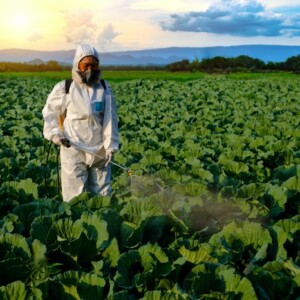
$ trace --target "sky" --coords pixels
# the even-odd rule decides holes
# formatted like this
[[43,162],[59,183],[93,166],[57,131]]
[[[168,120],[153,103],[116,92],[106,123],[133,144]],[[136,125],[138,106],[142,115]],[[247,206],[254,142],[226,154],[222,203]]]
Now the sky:
[[300,0],[174,0],[170,1],[160,0],[114,0],[110,1],[92,0],[1,0],[0,5],[1,14],[0,23],[1,32],[0,37],[0,49],[16,48],[38,50],[65,50],[74,49],[78,43],[90,43],[99,51],[105,52],[150,49],[172,47],[201,47],[258,44],[287,45],[300,45]]

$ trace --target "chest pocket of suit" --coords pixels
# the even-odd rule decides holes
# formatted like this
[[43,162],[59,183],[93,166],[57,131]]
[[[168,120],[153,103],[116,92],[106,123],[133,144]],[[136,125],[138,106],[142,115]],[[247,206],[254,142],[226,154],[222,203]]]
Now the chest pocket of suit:
[[102,99],[97,99],[93,101],[92,102],[92,109],[93,113],[103,113],[104,108],[103,101]]

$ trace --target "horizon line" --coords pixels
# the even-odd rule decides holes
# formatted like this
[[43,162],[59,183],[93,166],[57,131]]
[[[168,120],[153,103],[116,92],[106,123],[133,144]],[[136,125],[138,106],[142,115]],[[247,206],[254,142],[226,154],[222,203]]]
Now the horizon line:
[[[160,47],[150,48],[141,49],[123,50],[102,51],[99,51],[96,47],[96,50],[102,53],[122,52],[143,51],[149,51],[166,49],[175,48],[186,48],[190,49],[205,48],[213,48],[238,47],[245,46],[243,47],[256,46],[266,46],[287,47],[300,47],[300,45],[296,45],[276,44],[240,44],[236,45],[225,45],[205,46],[174,46],[164,47],[158,48]],[[27,51],[48,52],[59,52],[66,51],[64,52],[73,51],[77,48],[76,47],[74,48],[67,49],[53,50],[42,50],[38,49],[22,48],[6,48],[0,49],[0,51],[18,50]]]

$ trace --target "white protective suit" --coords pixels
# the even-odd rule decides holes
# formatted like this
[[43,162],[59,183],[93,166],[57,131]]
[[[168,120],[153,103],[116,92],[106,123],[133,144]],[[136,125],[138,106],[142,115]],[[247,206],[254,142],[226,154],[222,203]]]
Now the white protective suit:
[[[118,130],[117,111],[115,99],[109,84],[105,81],[106,89],[101,85],[100,80],[96,83],[90,86],[82,82],[82,78],[79,74],[78,64],[81,59],[87,56],[94,56],[99,60],[97,51],[92,46],[84,44],[77,47],[72,70],[72,81],[68,95],[65,91],[65,81],[62,81],[55,85],[47,100],[42,112],[44,119],[44,127],[43,134],[46,139],[51,140],[59,135],[69,139],[72,145],[69,149],[63,146],[60,146],[62,191],[64,201],[68,201],[86,190],[95,194],[106,195],[110,195],[111,191],[110,181],[111,177],[111,164],[105,165],[105,159],[106,154],[115,152],[119,149],[118,136]],[[59,129],[59,117],[66,112],[66,117],[63,124],[63,128]],[[77,150],[76,145],[81,148],[87,151]],[[91,154],[96,153],[97,157]]]

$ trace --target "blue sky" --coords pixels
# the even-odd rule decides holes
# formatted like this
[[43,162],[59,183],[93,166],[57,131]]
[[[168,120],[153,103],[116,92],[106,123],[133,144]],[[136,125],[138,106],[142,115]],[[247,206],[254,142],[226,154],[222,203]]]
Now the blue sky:
[[156,0],[116,0],[112,1],[86,0],[46,0],[42,1],[30,0],[16,0],[12,2],[2,1],[0,5],[2,16],[0,23],[2,30],[0,37],[0,49],[11,48],[22,48],[42,50],[55,50],[70,49],[80,42],[90,42],[100,51],[114,51],[162,48],[174,46],[196,47],[257,44],[300,45],[300,0],[289,0],[289,2],[280,0],[269,1],[265,0],[207,0],[174,0],[170,1]]

